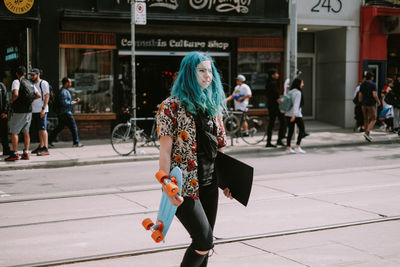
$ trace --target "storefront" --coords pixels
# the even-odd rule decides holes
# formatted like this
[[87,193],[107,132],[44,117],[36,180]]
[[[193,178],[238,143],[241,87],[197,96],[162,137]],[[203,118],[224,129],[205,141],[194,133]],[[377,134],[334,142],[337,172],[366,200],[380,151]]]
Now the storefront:
[[[215,60],[222,77],[226,93],[230,95],[235,84],[235,78],[238,73],[244,74],[253,90],[252,106],[263,109],[266,101],[264,91],[266,70],[272,66],[284,72],[285,45],[286,27],[289,23],[287,1],[244,0],[240,1],[203,1],[147,0],[147,25],[136,25],[135,41],[136,61],[136,83],[138,116],[152,116],[157,105],[169,94],[172,83],[173,75],[179,68],[180,61],[188,51],[197,50],[208,52]],[[37,29],[32,33],[34,57],[33,62],[26,63],[29,59],[24,55],[24,62],[18,63],[43,69],[44,73],[43,77],[55,87],[59,86],[62,78],[68,76],[74,81],[71,90],[72,96],[82,99],[81,103],[73,108],[82,139],[109,137],[112,126],[117,122],[124,119],[123,110],[131,105],[132,99],[131,78],[130,1],[114,0],[80,1],[52,0],[43,0],[39,2],[40,20],[33,20]],[[32,41],[18,39],[18,45]],[[62,139],[70,138],[70,134],[66,132]],[[23,47],[18,50],[32,51]]]
[[[394,78],[396,74],[400,72],[400,2],[396,1],[380,1],[378,4],[377,1],[367,1],[367,6],[361,8],[360,51],[360,59],[359,72],[360,78],[364,71],[368,70],[373,72],[376,78],[379,90],[381,90],[385,84],[385,80],[388,76]],[[370,3],[373,5],[368,5]]]
[[[178,71],[180,62],[184,55],[193,50],[205,51],[213,57],[222,77],[226,93],[230,94],[235,84],[235,77],[239,72],[244,74],[253,90],[252,105],[256,108],[265,108],[265,72],[272,66],[284,71],[284,54],[286,26],[289,22],[287,15],[287,3],[283,1],[191,1],[161,1],[147,0],[147,25],[136,25],[135,44],[136,70],[136,84],[138,116],[152,116],[159,103],[169,95],[174,73]],[[76,106],[74,110],[82,138],[93,138],[109,134],[110,129],[114,123],[124,119],[123,109],[132,106],[131,73],[130,7],[129,1],[108,1],[98,0],[94,6],[87,3],[72,3],[63,1],[63,8],[53,20],[60,24],[58,39],[58,80],[65,76],[71,77],[73,81],[71,91],[74,97],[82,98],[82,103]]]
[[35,56],[36,46],[35,32],[36,32],[39,19],[37,13],[37,4],[32,0],[27,0],[23,1],[3,1],[0,5],[0,79],[6,86],[8,90],[11,90],[11,85],[12,81],[15,77],[16,70],[19,65],[32,66],[37,60]]
[[352,101],[355,88],[358,82],[359,44],[359,28],[360,22],[359,17],[361,1],[357,0],[333,0],[329,1],[309,0],[297,0],[298,47],[298,69],[302,71],[302,77],[305,82],[304,90],[304,103],[303,116],[343,127],[354,127],[354,105]]

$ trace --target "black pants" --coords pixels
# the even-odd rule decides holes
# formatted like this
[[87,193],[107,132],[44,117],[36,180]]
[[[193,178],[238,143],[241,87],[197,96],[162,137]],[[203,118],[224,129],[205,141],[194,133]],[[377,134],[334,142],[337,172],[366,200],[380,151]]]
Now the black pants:
[[63,113],[58,115],[58,124],[57,126],[50,135],[49,138],[49,143],[52,143],[60,132],[64,129],[65,126],[67,126],[71,132],[74,144],[78,144],[79,143],[78,130],[74,117],[73,117],[72,113],[68,112],[69,113]]
[[[218,204],[218,190],[217,183],[213,182],[212,184],[204,187],[201,187],[199,193],[199,199],[195,200],[189,197],[185,197],[182,205],[178,207],[176,215],[190,235],[192,239],[192,243],[185,255],[184,260],[185,262],[186,255],[192,253],[194,258],[201,258],[201,264],[194,266],[207,266],[207,257],[203,256],[199,256],[192,250],[207,251],[214,247],[213,240],[213,229],[215,224]],[[183,263],[181,266],[185,266]]]
[[304,136],[305,132],[305,128],[304,123],[302,119],[302,117],[296,117],[294,122],[290,122],[291,117],[287,117],[286,115],[286,118],[289,130],[288,132],[287,141],[287,146],[290,148],[292,136],[293,138],[295,124],[298,126],[299,130],[299,131],[296,144],[299,145],[300,145],[301,141]]
[[270,108],[269,111],[269,121],[267,131],[267,143],[271,143],[272,138],[272,134],[274,127],[275,122],[277,118],[278,118],[280,126],[279,127],[278,138],[278,142],[282,140],[284,137],[286,133],[286,124],[285,117],[280,111],[273,108]]
[[3,153],[8,153],[10,150],[8,138],[8,119],[6,118],[0,118],[0,135],[3,151]]

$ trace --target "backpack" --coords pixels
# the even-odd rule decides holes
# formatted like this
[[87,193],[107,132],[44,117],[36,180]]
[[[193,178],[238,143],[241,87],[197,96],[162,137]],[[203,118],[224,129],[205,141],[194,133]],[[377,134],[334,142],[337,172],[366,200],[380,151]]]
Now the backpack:
[[[49,111],[53,111],[54,113],[59,114],[60,112],[60,104],[59,89],[53,89],[53,88],[49,82],[49,101],[48,103],[49,107]],[[42,98],[43,101],[44,99],[44,98],[41,87],[42,80],[41,79],[39,86],[41,90]]]
[[288,95],[283,95],[280,97],[279,108],[282,113],[286,113],[287,112],[292,108],[293,104],[293,102],[290,94],[286,94]]
[[25,78],[22,78],[20,81],[20,86],[18,96],[19,102],[25,106],[30,106],[34,100],[36,96],[36,95],[33,83],[29,80]]

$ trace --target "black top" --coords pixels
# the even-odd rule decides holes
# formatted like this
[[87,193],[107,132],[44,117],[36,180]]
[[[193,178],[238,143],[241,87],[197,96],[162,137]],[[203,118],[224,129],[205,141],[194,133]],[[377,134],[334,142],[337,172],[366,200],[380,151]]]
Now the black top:
[[361,105],[366,106],[374,106],[376,103],[376,101],[373,96],[373,91],[377,91],[376,85],[374,82],[370,81],[366,81],[362,83],[360,87],[360,91],[362,94],[362,98]]
[[216,134],[216,126],[213,121],[211,117],[207,116],[204,112],[198,110],[198,114],[194,116],[196,125],[197,158],[198,164],[197,168],[198,172],[198,179],[200,187],[211,185],[214,181],[215,178],[214,173],[214,166],[215,160],[217,153],[218,144]]
[[8,113],[9,107],[9,100],[7,90],[5,86],[1,81],[0,84],[0,114],[7,113]]
[[280,93],[278,83],[276,79],[268,79],[267,82],[266,89],[267,103],[268,109],[279,110],[279,103],[278,105],[277,100],[280,96]]

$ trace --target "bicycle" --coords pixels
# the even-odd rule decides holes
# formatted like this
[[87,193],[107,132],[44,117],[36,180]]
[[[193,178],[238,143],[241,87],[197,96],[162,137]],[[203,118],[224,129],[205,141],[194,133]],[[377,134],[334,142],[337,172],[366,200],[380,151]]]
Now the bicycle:
[[[231,109],[225,115],[223,120],[225,128],[226,134],[231,136],[232,141],[234,137],[239,138],[239,137],[246,143],[251,145],[255,145],[263,141],[266,137],[265,124],[261,117],[257,116],[248,116],[246,111],[235,111]],[[248,132],[245,132],[242,130],[244,122],[247,122],[248,126]]]
[[[136,118],[130,117],[126,123],[121,123],[115,126],[112,132],[111,137],[111,143],[112,147],[116,153],[123,156],[129,156],[133,151],[136,155],[136,148],[152,146],[159,148],[158,140],[156,130],[156,119],[153,117],[146,117]],[[153,121],[152,127],[149,135],[142,129],[137,126],[137,121]]]

